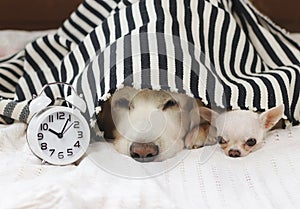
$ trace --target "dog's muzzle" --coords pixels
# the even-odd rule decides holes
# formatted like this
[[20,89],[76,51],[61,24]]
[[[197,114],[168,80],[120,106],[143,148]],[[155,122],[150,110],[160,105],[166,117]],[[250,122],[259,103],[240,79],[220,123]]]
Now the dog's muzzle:
[[241,156],[241,152],[238,150],[234,149],[230,149],[228,153],[229,156],[232,157],[237,158],[235,157],[240,157]]
[[137,161],[142,162],[150,162],[154,160],[155,158],[159,153],[159,147],[152,142],[148,143],[141,143],[133,142],[130,147],[130,153],[131,157]]

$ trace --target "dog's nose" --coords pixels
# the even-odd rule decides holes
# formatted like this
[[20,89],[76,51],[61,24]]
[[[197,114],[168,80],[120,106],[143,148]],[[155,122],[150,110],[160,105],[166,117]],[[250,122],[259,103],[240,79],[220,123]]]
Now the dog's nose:
[[230,157],[235,157],[233,158],[240,157],[241,156],[241,152],[238,150],[234,149],[230,149],[228,153]]
[[132,158],[140,162],[149,162],[154,160],[155,156],[156,156],[159,154],[159,150],[158,146],[151,142],[152,143],[141,143],[133,142],[130,147],[130,154]]

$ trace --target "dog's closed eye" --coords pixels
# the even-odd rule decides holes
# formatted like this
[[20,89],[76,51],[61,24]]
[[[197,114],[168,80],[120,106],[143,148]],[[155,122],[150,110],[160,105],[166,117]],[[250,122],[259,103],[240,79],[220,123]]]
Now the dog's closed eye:
[[246,142],[245,144],[250,147],[254,146],[256,143],[256,139],[254,138],[249,138]]
[[178,105],[176,101],[172,99],[168,100],[165,104],[164,103],[163,110],[166,110],[167,109]]
[[217,136],[216,139],[218,143],[222,145],[223,144],[227,144],[227,141],[221,136]]
[[125,98],[121,98],[115,101],[115,106],[116,106],[120,108],[129,108],[129,100],[128,100]]

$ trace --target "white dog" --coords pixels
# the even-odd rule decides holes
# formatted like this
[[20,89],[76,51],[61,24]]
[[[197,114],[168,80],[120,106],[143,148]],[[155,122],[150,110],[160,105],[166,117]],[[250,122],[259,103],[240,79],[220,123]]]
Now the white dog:
[[[197,130],[201,128],[207,127],[207,123],[203,123],[200,119],[199,110],[199,106],[202,106],[201,102],[195,100],[183,94],[169,92],[161,90],[160,91],[145,89],[139,90],[129,87],[124,87],[114,93],[108,101],[103,104],[102,109],[98,116],[98,125],[101,131],[104,131],[104,138],[112,140],[116,148],[119,152],[130,156],[136,160],[141,162],[158,161],[164,160],[173,156],[185,146],[184,142],[188,134],[192,130]],[[198,143],[188,148],[193,148],[203,146],[206,140],[206,136],[202,135],[201,140],[194,140]]]
[[283,116],[284,110],[284,106],[280,104],[280,106],[272,108],[261,114],[256,113],[249,111],[243,110],[239,110],[231,111],[219,114],[212,110],[204,107],[200,107],[201,116],[210,121],[212,125],[216,128],[216,139],[225,153],[227,155],[231,157],[243,157],[256,150],[262,146],[267,132],[276,125]]

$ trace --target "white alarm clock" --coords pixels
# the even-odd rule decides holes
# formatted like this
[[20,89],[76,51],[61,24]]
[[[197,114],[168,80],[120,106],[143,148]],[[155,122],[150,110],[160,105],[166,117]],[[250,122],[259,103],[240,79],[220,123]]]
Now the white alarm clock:
[[[90,128],[88,123],[81,112],[85,112],[86,108],[86,103],[80,96],[76,94],[75,90],[71,85],[64,83],[52,83],[43,87],[41,94],[32,100],[29,106],[30,112],[34,114],[29,122],[26,135],[28,144],[32,152],[39,158],[48,163],[55,165],[65,165],[73,163],[80,159],[86,151],[90,142]],[[45,94],[45,88],[53,84],[66,85],[70,86],[74,93],[64,99],[68,104],[70,106],[49,106],[52,100]]]

